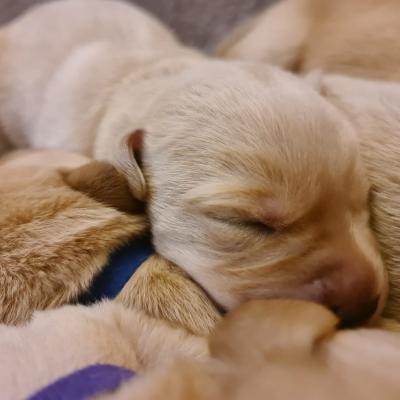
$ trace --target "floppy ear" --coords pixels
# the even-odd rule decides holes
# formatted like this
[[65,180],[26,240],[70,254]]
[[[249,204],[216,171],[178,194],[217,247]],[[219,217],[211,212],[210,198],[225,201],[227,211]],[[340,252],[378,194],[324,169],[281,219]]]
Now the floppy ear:
[[60,170],[61,174],[65,183],[73,189],[82,192],[88,196],[106,205],[117,209],[124,212],[138,212],[143,210],[143,204],[133,197],[127,181],[123,175],[114,167],[109,163],[101,161],[92,161],[92,162],[71,170]]
[[338,322],[338,318],[326,308],[318,304],[304,301],[280,299],[282,300],[256,300],[246,303],[227,315],[217,326],[215,330],[211,335],[209,342],[211,355],[220,359],[235,362],[239,364],[248,363],[263,363],[267,357],[281,357],[285,355],[306,355],[310,353],[316,341],[333,332]]
[[113,156],[113,164],[125,177],[128,183],[130,189],[135,199],[141,201],[145,200],[146,194],[146,183],[141,168],[141,160],[144,138],[145,133],[143,129],[138,129],[122,137],[121,143],[118,143],[116,150]]

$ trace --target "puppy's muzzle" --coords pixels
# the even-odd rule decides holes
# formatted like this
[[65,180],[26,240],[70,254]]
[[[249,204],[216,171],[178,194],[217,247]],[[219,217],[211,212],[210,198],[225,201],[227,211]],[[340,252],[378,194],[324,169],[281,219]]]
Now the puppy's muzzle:
[[363,324],[378,314],[382,308],[384,300],[378,280],[371,263],[362,259],[352,258],[335,261],[327,265],[323,274],[313,282],[318,282],[316,293],[309,292],[311,296],[310,300],[315,300],[325,305],[338,315],[341,321],[342,326],[348,327]]

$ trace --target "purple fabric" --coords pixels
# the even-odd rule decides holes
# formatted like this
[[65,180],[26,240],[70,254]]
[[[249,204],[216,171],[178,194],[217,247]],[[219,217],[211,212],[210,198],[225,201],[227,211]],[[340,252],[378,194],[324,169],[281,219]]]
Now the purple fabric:
[[115,391],[121,384],[135,376],[133,371],[120,367],[104,364],[96,364],[79,370],[59,379],[30,397],[29,400],[85,400],[92,396]]

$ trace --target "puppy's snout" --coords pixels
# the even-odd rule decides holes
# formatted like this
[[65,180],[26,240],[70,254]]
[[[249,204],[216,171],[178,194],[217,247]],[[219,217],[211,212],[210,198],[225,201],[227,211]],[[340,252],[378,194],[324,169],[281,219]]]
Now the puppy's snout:
[[375,298],[368,302],[357,305],[351,306],[352,305],[339,307],[334,306],[330,307],[332,311],[336,313],[340,317],[342,327],[350,327],[359,325],[367,321],[374,315],[377,310],[379,302],[379,295]]
[[349,259],[341,261],[329,268],[327,274],[321,278],[322,285],[321,302],[337,314],[341,320],[342,325],[347,327],[361,324],[369,320],[377,311],[381,296],[379,292],[377,280],[372,266],[369,262],[355,259]]

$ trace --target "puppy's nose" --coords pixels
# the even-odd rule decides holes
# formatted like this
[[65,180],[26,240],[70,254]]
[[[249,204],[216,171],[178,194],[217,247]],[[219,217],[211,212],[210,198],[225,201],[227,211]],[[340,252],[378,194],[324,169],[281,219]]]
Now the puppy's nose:
[[339,317],[341,322],[341,326],[347,328],[356,326],[361,324],[367,321],[374,315],[377,310],[379,301],[379,296],[366,303],[353,306],[330,306],[329,308]]
[[377,280],[373,268],[369,262],[352,260],[343,260],[327,273],[322,279],[322,283],[323,291],[321,301],[329,308],[339,316],[342,326],[348,327],[362,324],[370,319],[376,313],[380,299],[380,295],[377,288]]

